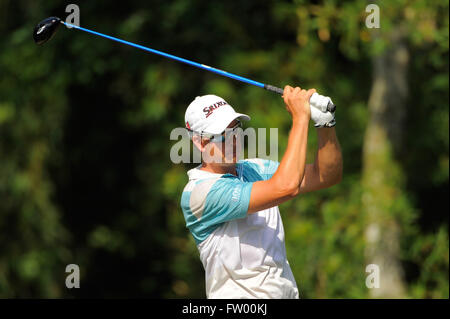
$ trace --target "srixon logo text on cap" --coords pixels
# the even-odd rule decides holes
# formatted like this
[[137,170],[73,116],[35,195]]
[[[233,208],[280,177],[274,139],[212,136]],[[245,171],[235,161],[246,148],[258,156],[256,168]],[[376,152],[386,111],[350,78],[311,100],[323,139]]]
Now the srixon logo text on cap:
[[204,108],[203,111],[204,112],[206,113],[206,118],[210,116],[213,112],[216,109],[221,106],[229,104],[225,101],[220,101],[216,103],[215,103],[212,105]]

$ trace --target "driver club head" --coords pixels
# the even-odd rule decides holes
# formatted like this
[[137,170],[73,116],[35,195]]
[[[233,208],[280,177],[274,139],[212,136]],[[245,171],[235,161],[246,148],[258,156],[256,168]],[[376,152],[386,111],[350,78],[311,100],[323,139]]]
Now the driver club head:
[[38,24],[36,26],[34,29],[33,34],[33,38],[36,44],[40,45],[43,44],[51,39],[56,32],[57,29],[61,23],[61,19],[57,17],[50,17],[43,20]]

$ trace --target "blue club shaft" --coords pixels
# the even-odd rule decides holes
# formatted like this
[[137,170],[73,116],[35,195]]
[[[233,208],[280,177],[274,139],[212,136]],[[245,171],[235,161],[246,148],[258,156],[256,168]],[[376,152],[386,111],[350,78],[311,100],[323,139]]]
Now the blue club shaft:
[[[91,30],[62,21],[59,21],[68,27],[77,29],[102,37],[121,43],[155,54],[174,60],[211,72],[230,78],[249,84],[283,95],[284,90],[275,86],[270,85],[259,82],[243,77],[209,66],[192,61],[182,58],[160,51],[153,49],[140,45],[124,40],[111,36],[98,32]],[[327,106],[327,111],[334,112],[336,107],[330,100]]]
[[[168,58],[202,69],[243,82],[263,88],[265,88],[273,91],[274,87],[266,85],[262,83],[221,70],[202,64],[182,58],[160,51],[143,46],[111,36],[98,32],[94,31],[81,27],[67,23],[67,22],[62,21],[60,22],[69,27],[77,29],[99,36],[118,42],[152,53]],[[282,90],[281,92],[276,92],[282,94]]]

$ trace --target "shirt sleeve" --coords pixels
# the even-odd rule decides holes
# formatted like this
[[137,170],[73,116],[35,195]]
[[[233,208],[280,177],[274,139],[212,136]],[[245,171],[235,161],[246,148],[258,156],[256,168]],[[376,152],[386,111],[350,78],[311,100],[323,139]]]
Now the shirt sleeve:
[[279,162],[265,159],[262,159],[263,167],[263,171],[262,173],[264,180],[267,180],[271,178],[275,173],[279,166]]
[[217,228],[225,222],[246,217],[250,200],[251,189],[253,184],[252,182],[244,182],[235,177],[223,177],[218,179],[212,179],[202,180],[192,187],[191,192],[183,192],[181,204],[186,222],[186,226],[188,227],[197,243],[202,241]]
[[278,168],[280,163],[279,162],[266,159],[258,158],[253,158],[255,159],[250,159],[245,161],[245,165],[250,168],[250,169],[255,171],[258,177],[257,180],[269,180],[275,173]]

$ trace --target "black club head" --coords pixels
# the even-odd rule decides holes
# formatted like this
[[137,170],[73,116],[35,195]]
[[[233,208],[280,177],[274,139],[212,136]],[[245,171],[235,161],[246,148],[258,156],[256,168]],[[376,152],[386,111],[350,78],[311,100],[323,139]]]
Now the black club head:
[[35,26],[33,33],[33,38],[36,44],[40,45],[43,44],[52,38],[53,35],[55,34],[57,29],[61,23],[61,22],[60,18],[56,17],[50,17],[45,19]]

